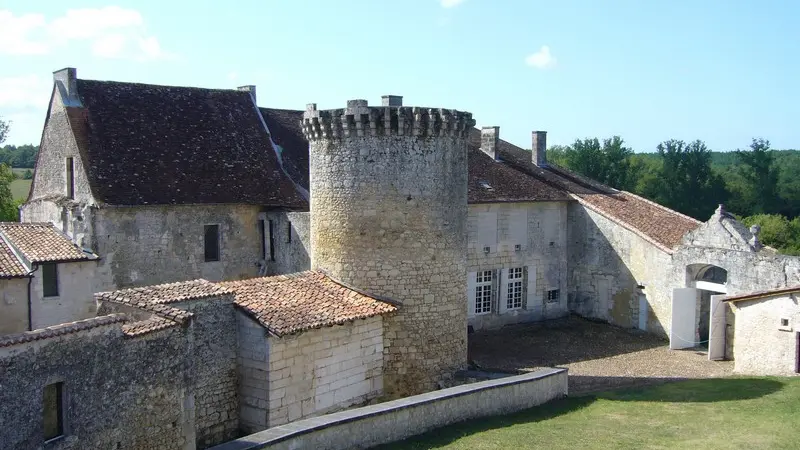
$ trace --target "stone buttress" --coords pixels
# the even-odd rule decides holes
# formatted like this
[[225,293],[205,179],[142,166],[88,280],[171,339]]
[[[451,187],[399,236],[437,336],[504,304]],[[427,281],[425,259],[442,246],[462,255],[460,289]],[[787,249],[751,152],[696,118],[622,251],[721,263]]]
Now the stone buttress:
[[348,100],[347,108],[321,111],[309,104],[302,123],[303,131],[310,143],[311,268],[324,270],[334,278],[357,289],[399,301],[399,312],[384,319],[384,392],[390,397],[410,395],[431,390],[467,362],[466,274],[467,220],[467,143],[469,131],[476,124],[470,113],[444,109],[402,107],[398,96],[380,107],[369,107],[366,100]]

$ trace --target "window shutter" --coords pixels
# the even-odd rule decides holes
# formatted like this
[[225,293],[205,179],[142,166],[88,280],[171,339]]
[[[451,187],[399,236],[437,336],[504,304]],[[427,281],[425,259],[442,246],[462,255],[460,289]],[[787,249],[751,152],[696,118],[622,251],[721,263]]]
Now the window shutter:
[[475,307],[476,285],[476,280],[477,272],[468,272],[467,294],[467,298],[468,316],[475,316]]
[[500,293],[499,298],[499,309],[498,307],[499,314],[503,314],[507,311],[508,295],[508,276],[509,268],[504,268],[500,270],[500,278],[499,289]]
[[537,302],[536,284],[536,280],[537,276],[535,266],[531,265],[532,266],[527,266],[527,277],[526,294],[525,294],[527,301],[526,309],[533,309],[542,302]]

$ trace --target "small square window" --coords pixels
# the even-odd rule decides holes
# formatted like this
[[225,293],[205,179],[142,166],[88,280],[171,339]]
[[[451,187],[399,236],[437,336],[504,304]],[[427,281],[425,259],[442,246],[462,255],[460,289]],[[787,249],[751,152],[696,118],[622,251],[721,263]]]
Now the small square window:
[[47,263],[41,265],[42,275],[42,279],[43,297],[55,297],[59,295],[58,267],[56,263]]
[[779,330],[782,331],[792,331],[791,321],[790,318],[782,317],[784,318],[780,318],[779,324]]
[[220,259],[220,246],[219,225],[204,225],[204,258],[206,262],[219,261]]
[[789,319],[786,318],[782,318],[781,321],[781,326],[786,327],[790,326],[789,325]]
[[43,394],[43,414],[44,436],[45,441],[56,438],[64,434],[63,414],[63,383],[59,382],[45,386]]
[[559,301],[560,295],[560,290],[558,289],[552,289],[547,291],[547,302],[550,303],[555,303]]

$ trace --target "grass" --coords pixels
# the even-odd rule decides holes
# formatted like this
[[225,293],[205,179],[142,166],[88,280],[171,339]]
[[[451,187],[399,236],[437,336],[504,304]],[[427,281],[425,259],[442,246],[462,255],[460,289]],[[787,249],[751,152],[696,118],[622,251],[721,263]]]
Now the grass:
[[412,449],[574,449],[578,448],[621,449],[763,449],[798,448],[800,440],[800,378],[735,378],[678,381],[653,387],[605,393],[591,396],[567,398],[515,414],[465,422],[440,429],[401,442],[379,447],[383,450]]
[[10,187],[13,196],[15,200],[26,200],[31,187],[32,180],[15,179],[11,182]]

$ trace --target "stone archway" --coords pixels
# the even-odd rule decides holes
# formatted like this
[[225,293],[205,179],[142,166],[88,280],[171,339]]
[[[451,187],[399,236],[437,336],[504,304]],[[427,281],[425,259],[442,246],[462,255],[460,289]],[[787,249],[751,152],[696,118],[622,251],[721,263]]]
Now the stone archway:
[[701,263],[686,265],[686,277],[685,288],[673,289],[672,310],[672,324],[670,334],[670,348],[677,349],[701,347],[709,349],[709,359],[723,359],[725,351],[725,344],[726,322],[725,305],[721,303],[722,296],[727,293],[728,273],[726,269],[712,264]]

